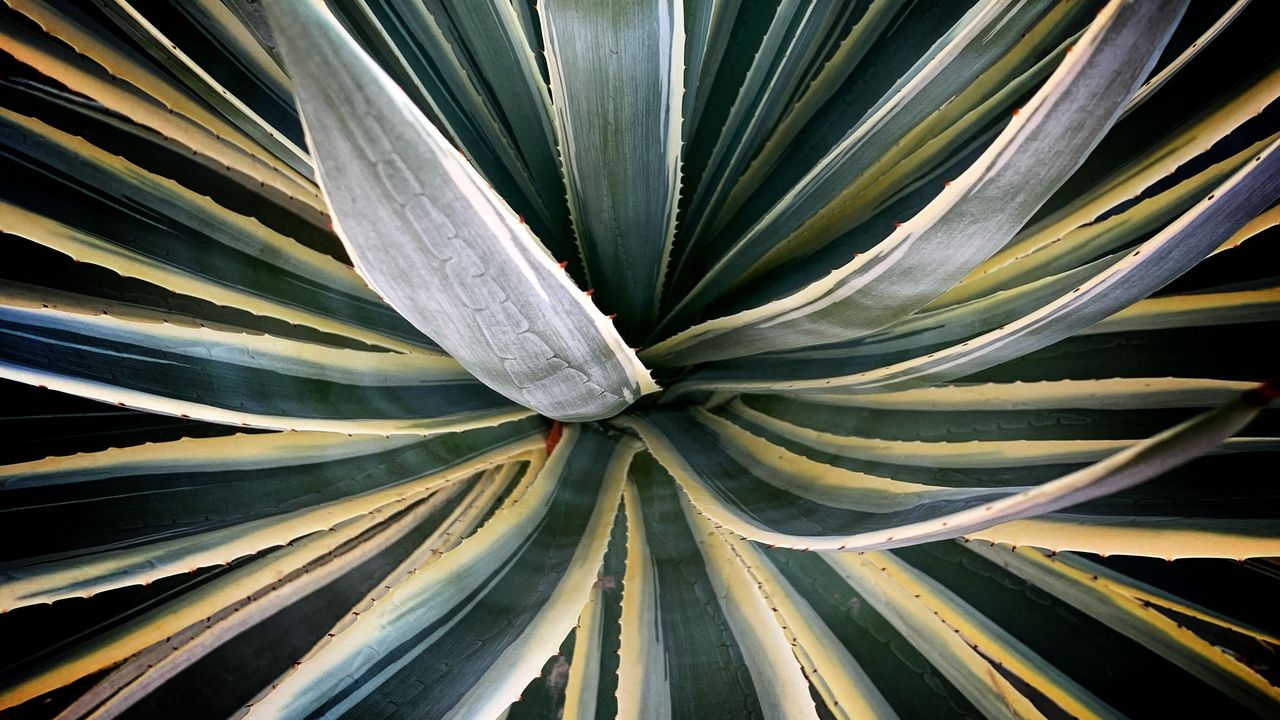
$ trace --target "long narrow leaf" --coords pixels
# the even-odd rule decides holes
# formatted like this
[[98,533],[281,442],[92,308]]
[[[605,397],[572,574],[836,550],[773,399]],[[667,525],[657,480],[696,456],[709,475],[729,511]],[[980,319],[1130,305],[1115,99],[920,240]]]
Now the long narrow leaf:
[[[655,456],[679,482],[696,506],[713,520],[750,539],[786,547],[815,550],[876,549],[897,547],[963,535],[1003,522],[1055,511],[1133,487],[1206,452],[1243,427],[1270,401],[1275,392],[1265,385],[1222,407],[1203,414],[1092,465],[1032,488],[992,489],[986,495],[975,493],[958,497],[932,490],[917,501],[891,490],[884,505],[867,503],[877,496],[857,487],[844,489],[836,478],[826,482],[779,479],[776,468],[763,474],[750,465],[760,461],[756,455],[747,464],[705,425],[683,415],[659,414],[620,418],[614,421],[639,433]],[[855,504],[840,500],[846,492]],[[777,447],[772,457],[785,456]]]
[[1133,5],[1111,3],[1054,74],[980,158],[917,216],[906,222],[870,252],[798,292],[764,306],[699,325],[645,352],[648,362],[689,364],[781,349],[841,341],[865,335],[922,307],[999,249],[1080,164],[1112,124],[1153,63],[1181,13],[1181,4]]
[[513,213],[390,80],[315,1],[268,5],[296,88],[328,203],[334,208],[340,232],[361,272],[401,313],[486,384],[519,403],[561,420],[584,420],[613,415],[656,386],[609,321],[592,306]]
[[619,324],[633,332],[643,331],[655,316],[675,229],[680,172],[685,31],[682,0],[544,0],[538,4],[545,41],[571,211],[590,281],[611,294],[601,300],[619,315]]

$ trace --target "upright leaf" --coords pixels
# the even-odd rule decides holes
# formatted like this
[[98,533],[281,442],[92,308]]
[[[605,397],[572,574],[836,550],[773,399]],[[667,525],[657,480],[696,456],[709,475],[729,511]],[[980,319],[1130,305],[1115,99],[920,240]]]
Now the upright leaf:
[[654,320],[675,226],[680,182],[684,56],[684,0],[545,0],[539,4],[571,209],[590,280],[601,289],[604,307],[619,314],[618,322],[630,335],[644,330]]
[[316,1],[268,4],[278,39],[293,80],[326,197],[358,270],[404,317],[437,342],[485,384],[521,404],[560,420],[586,420],[614,415],[656,385],[610,323],[573,284],[510,209],[408,99]]

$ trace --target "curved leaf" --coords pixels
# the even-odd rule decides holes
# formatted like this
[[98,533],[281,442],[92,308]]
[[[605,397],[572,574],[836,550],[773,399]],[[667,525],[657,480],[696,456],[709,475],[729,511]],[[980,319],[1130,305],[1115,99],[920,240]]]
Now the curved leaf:
[[814,550],[881,549],[964,535],[999,523],[1047,513],[1133,487],[1206,452],[1246,425],[1275,393],[1266,386],[1220,408],[1207,412],[1087,467],[1031,488],[998,488],[952,491],[921,487],[916,499],[883,480],[869,486],[862,477],[850,482],[833,473],[817,478],[798,473],[789,478],[774,467],[762,472],[760,465],[768,458],[787,457],[780,447],[765,455],[759,451],[746,455],[732,451],[743,443],[717,435],[707,423],[682,414],[656,413],[623,416],[613,421],[640,434],[656,458],[668,469],[698,508],[716,522],[747,538],[785,547]]
[[251,705],[247,717],[296,718],[321,713],[393,712],[405,702],[417,717],[495,717],[512,702],[572,628],[596,578],[618,506],[625,471],[636,448],[633,441],[615,439],[589,427],[570,427],[539,475],[520,500],[436,562],[396,586],[379,601],[344,623],[293,672]]
[[293,79],[324,190],[358,270],[400,312],[489,387],[545,415],[562,420],[585,420],[613,415],[657,386],[609,322],[570,281],[515,215],[318,3],[271,3],[268,8]]
[[690,364],[769,351],[852,339],[869,333],[926,305],[1002,246],[1079,165],[1107,131],[1156,58],[1180,16],[1181,4],[1142,5],[1111,3],[1050,78],[978,160],[915,217],[904,223],[871,251],[798,292],[759,308],[698,325],[646,351],[646,362]]

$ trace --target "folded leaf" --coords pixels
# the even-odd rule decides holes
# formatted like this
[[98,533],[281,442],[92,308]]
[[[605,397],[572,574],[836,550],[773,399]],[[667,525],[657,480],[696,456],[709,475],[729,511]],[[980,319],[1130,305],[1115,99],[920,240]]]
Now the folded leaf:
[[363,52],[319,3],[274,3],[268,6],[295,87],[326,197],[358,270],[397,310],[488,386],[543,415],[564,420],[585,420],[611,416],[657,386],[610,323],[573,284],[515,215],[374,62]]

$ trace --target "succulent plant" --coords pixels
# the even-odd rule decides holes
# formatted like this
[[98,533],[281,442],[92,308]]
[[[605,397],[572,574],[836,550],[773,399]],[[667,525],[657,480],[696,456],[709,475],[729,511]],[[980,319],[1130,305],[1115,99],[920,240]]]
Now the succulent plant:
[[0,716],[16,718],[848,718],[1279,717],[1280,498],[1274,487],[1280,425],[1272,411],[1279,317],[1280,57],[1271,2],[1165,0],[775,0],[5,0],[0,16],[0,229],[7,258],[0,283],[0,363],[7,433],[0,487]]

